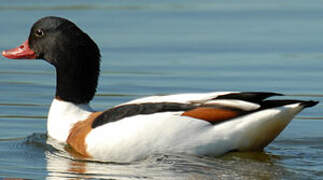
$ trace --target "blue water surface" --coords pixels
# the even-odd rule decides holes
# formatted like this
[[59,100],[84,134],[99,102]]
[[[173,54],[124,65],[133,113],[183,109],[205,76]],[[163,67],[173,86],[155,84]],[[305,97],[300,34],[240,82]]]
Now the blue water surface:
[[[226,91],[274,91],[286,94],[293,98],[323,100],[323,37],[323,3],[318,0],[309,1],[303,0],[268,1],[260,0],[232,1],[204,0],[199,1],[187,0],[172,0],[156,1],[140,0],[78,1],[2,0],[0,6],[0,50],[15,47],[27,39],[32,23],[41,17],[51,15],[64,17],[73,21],[96,41],[101,50],[102,56],[101,74],[97,95],[91,104],[95,109],[102,110],[132,99],[150,95],[191,92]],[[76,160],[64,151],[59,151],[46,143],[46,121],[48,109],[55,92],[55,69],[42,60],[10,60],[0,57],[0,178],[59,179],[77,178],[84,179],[267,179],[320,179],[323,174],[323,105],[320,104],[299,114],[279,137],[262,152],[248,153],[231,153],[219,158],[171,154],[154,155],[142,161],[128,164],[101,163]]]

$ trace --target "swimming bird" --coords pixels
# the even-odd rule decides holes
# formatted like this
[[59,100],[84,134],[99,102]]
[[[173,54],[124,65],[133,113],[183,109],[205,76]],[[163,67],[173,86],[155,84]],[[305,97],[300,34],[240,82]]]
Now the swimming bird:
[[33,24],[28,39],[21,45],[16,48],[3,51],[2,55],[11,59],[43,59],[55,67],[57,76],[56,93],[49,109],[47,124],[47,130],[48,136],[69,147],[84,157],[100,161],[121,162],[129,162],[142,159],[154,153],[182,153],[198,155],[218,156],[231,151],[254,151],[261,150],[275,139],[294,117],[298,113],[307,107],[311,107],[319,103],[315,101],[289,100],[279,100],[267,99],[273,96],[283,96],[282,94],[270,92],[226,92],[192,93],[144,97],[124,103],[103,111],[94,111],[89,104],[96,92],[100,68],[100,52],[96,43],[84,32],[71,21],[60,17],[49,16],[41,18]]

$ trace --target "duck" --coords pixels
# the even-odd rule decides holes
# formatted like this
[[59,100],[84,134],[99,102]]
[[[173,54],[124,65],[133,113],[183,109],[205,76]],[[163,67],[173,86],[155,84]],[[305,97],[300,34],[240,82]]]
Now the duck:
[[183,93],[167,95],[159,95],[139,98],[113,107],[107,110],[97,111],[91,108],[90,102],[95,95],[100,71],[100,51],[96,43],[72,21],[61,17],[47,16],[38,20],[32,25],[28,39],[18,47],[2,51],[3,56],[10,59],[28,59],[32,60],[39,59],[44,60],[56,68],[56,92],[49,109],[47,120],[47,133],[50,138],[72,149],[82,157],[98,161],[113,162],[130,162],[144,159],[151,155],[161,153],[181,153],[202,156],[220,156],[231,151],[261,151],[277,137],[295,116],[305,108],[315,106],[319,101],[276,98],[274,96],[284,96],[283,94],[272,92],[246,92],[234,91],[199,93]]

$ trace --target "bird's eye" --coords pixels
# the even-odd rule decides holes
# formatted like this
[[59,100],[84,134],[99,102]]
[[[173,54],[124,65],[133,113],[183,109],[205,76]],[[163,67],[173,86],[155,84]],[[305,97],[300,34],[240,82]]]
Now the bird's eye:
[[36,36],[39,37],[43,37],[44,35],[44,31],[41,29],[37,29],[35,33]]

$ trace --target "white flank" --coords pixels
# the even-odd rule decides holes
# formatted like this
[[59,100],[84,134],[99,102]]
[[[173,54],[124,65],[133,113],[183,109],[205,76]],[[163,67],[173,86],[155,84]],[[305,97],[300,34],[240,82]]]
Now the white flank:
[[[288,124],[293,117],[304,108],[300,102],[282,107],[267,109],[246,115],[213,125],[206,121],[186,116],[181,116],[182,112],[166,112],[150,114],[145,114],[128,117],[122,119],[114,122],[108,123],[93,129],[87,136],[85,140],[87,147],[87,151],[95,160],[115,162],[127,162],[142,159],[153,153],[184,153],[202,155],[221,155],[229,151],[236,150],[242,151],[257,150],[261,149],[271,142]],[[49,136],[63,143],[67,140],[70,130],[74,124],[87,118],[93,111],[88,104],[79,105],[54,99],[50,108],[48,119],[48,132]],[[217,96],[230,93],[231,92],[218,92],[216,93],[192,94],[181,94],[165,96],[155,96],[138,99],[124,104],[152,102],[200,103],[220,105],[248,110],[254,110],[260,107],[258,104],[237,100],[211,100]]]
[[289,105],[278,108],[274,108],[261,111],[244,116],[221,123],[213,125],[205,121],[184,116],[180,116],[181,112],[173,112],[159,113],[147,115],[141,115],[125,118],[122,120],[106,124],[96,128],[90,132],[86,139],[87,146],[87,150],[96,160],[104,161],[127,162],[144,158],[148,155],[153,153],[182,152],[191,154],[208,155],[220,155],[233,150],[239,150],[243,151],[261,149],[273,140],[287,125],[294,116],[304,108],[298,102],[297,104]]
[[48,115],[47,129],[48,133],[49,136],[57,140],[57,141],[65,143],[68,137],[70,130],[76,122],[84,120],[90,115],[93,111],[89,105],[87,104],[79,104],[77,105],[70,102],[61,101],[61,100],[54,99],[50,107]]

